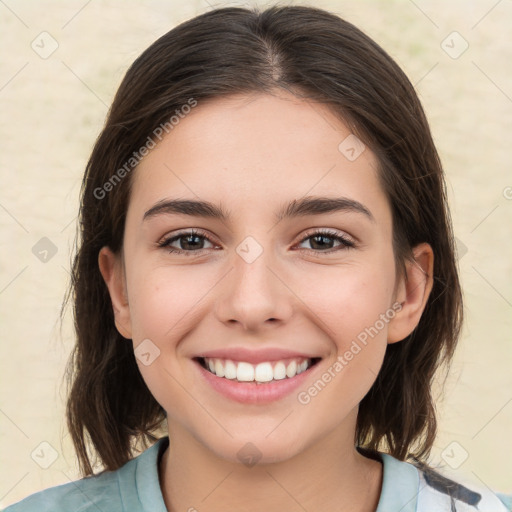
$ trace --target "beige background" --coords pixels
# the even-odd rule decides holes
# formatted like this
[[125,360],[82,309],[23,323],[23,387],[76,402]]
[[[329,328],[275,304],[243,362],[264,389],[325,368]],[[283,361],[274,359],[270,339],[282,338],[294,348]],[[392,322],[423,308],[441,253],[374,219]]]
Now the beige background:
[[[67,283],[71,249],[75,231],[79,187],[84,166],[118,84],[130,63],[154,40],[180,22],[215,6],[245,5],[241,2],[171,1],[23,1],[7,0],[0,2],[2,54],[0,69],[1,152],[0,221],[1,228],[0,293],[2,356],[0,422],[1,443],[0,508],[14,502],[28,494],[78,477],[75,459],[64,424],[64,389],[61,385],[65,361],[73,344],[69,316],[60,335],[57,317]],[[439,401],[440,429],[431,461],[443,465],[447,473],[482,483],[497,491],[512,492],[512,336],[512,177],[511,172],[512,92],[512,4],[510,0],[451,1],[357,1],[334,0],[314,3],[333,11],[362,28],[395,58],[415,85],[426,110],[446,170],[455,231],[460,243],[460,271],[466,299],[466,324],[443,401]],[[43,263],[31,250],[45,236],[58,250]],[[31,46],[32,41],[39,52],[51,50],[51,39],[42,32],[47,31],[59,44],[55,52],[43,60]],[[470,47],[457,58],[452,58],[464,48],[465,40]]]

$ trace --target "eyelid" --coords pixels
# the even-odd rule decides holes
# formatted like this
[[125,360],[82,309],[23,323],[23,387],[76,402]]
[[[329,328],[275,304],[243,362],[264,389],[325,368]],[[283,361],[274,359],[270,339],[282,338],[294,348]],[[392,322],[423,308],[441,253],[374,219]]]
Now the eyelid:
[[164,235],[158,243],[157,241],[157,245],[161,246],[161,245],[174,239],[182,236],[191,235],[197,235],[203,237],[207,239],[213,243],[212,239],[212,235],[205,231],[200,228],[186,228],[174,232],[170,235]]

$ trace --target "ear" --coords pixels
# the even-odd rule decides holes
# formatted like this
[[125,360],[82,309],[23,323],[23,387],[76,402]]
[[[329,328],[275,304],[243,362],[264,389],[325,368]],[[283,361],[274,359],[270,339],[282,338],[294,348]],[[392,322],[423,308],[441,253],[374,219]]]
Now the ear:
[[115,320],[115,324],[117,329],[122,336],[127,339],[132,339],[130,313],[127,293],[126,282],[122,257],[113,253],[110,248],[105,246],[100,251],[98,257],[99,268],[103,278],[108,288],[112,304]]
[[422,243],[413,248],[413,261],[406,260],[406,276],[401,278],[396,295],[396,302],[402,303],[402,307],[390,321],[388,325],[388,343],[394,343],[402,340],[412,333],[418,324],[427,302],[433,286],[433,274],[434,256],[433,251],[430,245],[426,243]]

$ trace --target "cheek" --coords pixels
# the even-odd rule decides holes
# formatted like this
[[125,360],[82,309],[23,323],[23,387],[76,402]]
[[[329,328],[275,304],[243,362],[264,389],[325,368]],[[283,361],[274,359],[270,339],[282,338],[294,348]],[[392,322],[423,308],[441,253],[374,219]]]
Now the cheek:
[[369,267],[353,265],[349,268],[340,269],[336,274],[332,269],[322,277],[321,273],[315,273],[315,288],[305,287],[308,292],[303,297],[311,312],[315,322],[323,331],[330,341],[331,351],[328,363],[324,369],[308,387],[299,390],[297,400],[318,424],[331,425],[342,421],[349,411],[357,406],[372,386],[380,370],[387,347],[387,331],[389,322],[395,315],[395,311],[391,306],[394,278],[393,269],[388,273],[377,265]]
[[[367,328],[371,328],[389,308],[394,284],[394,270],[392,258],[383,256],[377,261],[347,262],[340,266],[312,264],[299,268],[291,265],[289,276],[285,270],[281,275],[293,291],[289,299],[312,323],[317,325],[341,350]],[[215,286],[223,273],[203,265],[170,268],[166,267],[145,268],[143,262],[134,266],[139,272],[132,271],[129,286],[129,296],[133,338],[136,343],[146,338],[153,340],[157,344],[167,345],[172,340],[178,340],[200,322],[208,307],[212,308],[211,293],[215,294]],[[301,300],[296,301],[294,294]]]
[[394,284],[394,270],[392,265],[372,264],[353,264],[338,268],[320,267],[305,277],[302,284],[298,283],[301,298],[311,312],[313,321],[322,327],[336,344],[339,350],[345,350],[348,344],[377,323],[378,330],[385,336],[388,322],[384,321],[384,326],[381,320],[391,307]]
[[[205,291],[199,287],[197,279],[191,278],[190,271],[160,267],[144,269],[141,263],[138,274],[133,273],[129,288],[130,311],[134,349],[136,354],[150,353],[149,365],[145,362],[143,357],[137,357],[137,363],[141,374],[152,395],[171,416],[185,414],[191,409],[194,414],[198,414],[188,395],[182,392],[183,371],[178,354],[180,342],[186,339],[197,322],[197,315],[200,308],[199,302]],[[136,350],[140,346],[145,346],[144,350]],[[145,340],[151,340],[150,344]]]
[[323,331],[330,341],[331,351],[329,365],[312,388],[303,390],[300,403],[314,402],[315,413],[325,421],[332,421],[324,409],[331,410],[326,404],[337,403],[337,419],[341,418],[346,412],[357,405],[370,389],[380,370],[387,347],[388,324],[395,315],[395,311],[392,307],[394,283],[394,261],[391,253],[386,257],[376,258],[375,261],[349,265],[335,269],[331,267],[325,272],[318,268],[313,275],[308,277],[309,286],[301,286],[305,293],[301,296],[313,314],[313,320]]
[[129,289],[130,313],[132,324],[133,339],[137,341],[146,338],[152,339],[157,345],[173,339],[178,339],[181,332],[193,322],[194,316],[198,308],[199,302],[205,291],[193,274],[190,270],[157,268],[134,275]]

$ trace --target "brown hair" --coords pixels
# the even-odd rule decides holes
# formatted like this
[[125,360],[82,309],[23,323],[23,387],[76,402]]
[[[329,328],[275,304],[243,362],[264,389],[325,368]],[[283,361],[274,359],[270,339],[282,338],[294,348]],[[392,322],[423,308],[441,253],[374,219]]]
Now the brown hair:
[[[451,361],[462,323],[462,298],[454,254],[454,244],[442,167],[420,101],[407,77],[387,53],[354,25],[327,11],[307,6],[274,6],[267,9],[223,8],[212,10],[183,23],[159,38],[134,61],[121,83],[86,167],[81,190],[80,237],[72,268],[72,281],[64,305],[73,297],[77,341],[67,366],[68,397],[66,417],[83,476],[94,473],[86,447],[91,442],[105,469],[116,470],[133,457],[134,442],[156,441],[155,433],[165,420],[165,411],[149,391],[137,367],[132,344],[123,339],[115,327],[110,297],[98,268],[98,253],[104,245],[119,253],[122,247],[125,221],[130,195],[131,171],[137,164],[130,159],[154,131],[192,98],[198,102],[238,93],[271,93],[281,87],[300,97],[328,105],[376,155],[379,162],[380,179],[391,205],[393,220],[393,244],[399,272],[416,244],[426,242],[432,246],[435,256],[433,288],[420,322],[412,334],[399,343],[388,345],[381,371],[369,392],[360,403],[355,442],[369,452],[385,449],[398,459],[428,457],[436,434],[436,419],[431,387],[437,369]],[[123,178],[112,182],[114,174]]]

